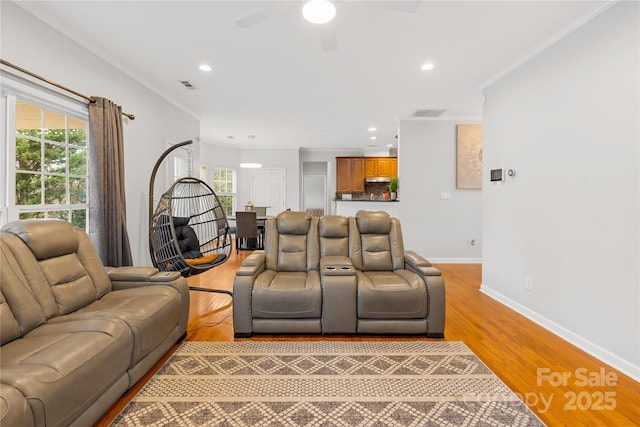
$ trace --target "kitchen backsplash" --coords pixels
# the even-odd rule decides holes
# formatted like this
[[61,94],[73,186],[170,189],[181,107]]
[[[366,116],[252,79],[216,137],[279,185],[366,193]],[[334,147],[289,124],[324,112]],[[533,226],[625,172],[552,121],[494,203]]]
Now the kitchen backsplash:
[[383,193],[388,192],[388,183],[365,183],[365,193],[352,193],[352,200],[371,200],[371,196],[373,193],[373,200],[383,200]]

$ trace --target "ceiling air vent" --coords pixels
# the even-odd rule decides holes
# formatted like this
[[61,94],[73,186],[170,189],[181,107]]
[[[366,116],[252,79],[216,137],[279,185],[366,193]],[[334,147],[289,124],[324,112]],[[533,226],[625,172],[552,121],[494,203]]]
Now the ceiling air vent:
[[192,83],[186,80],[183,80],[179,82],[184,86],[189,89],[195,89],[195,88],[192,84]]
[[446,110],[447,109],[418,109],[411,115],[414,117],[438,117],[443,114]]

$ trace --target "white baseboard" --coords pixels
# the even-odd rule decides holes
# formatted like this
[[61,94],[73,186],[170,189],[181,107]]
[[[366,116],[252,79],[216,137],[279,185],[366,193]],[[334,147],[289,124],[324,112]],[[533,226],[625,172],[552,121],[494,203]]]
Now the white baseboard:
[[612,367],[622,372],[635,380],[640,382],[640,365],[635,365],[628,361],[595,344],[579,335],[569,330],[547,318],[531,310],[525,306],[507,297],[491,288],[485,284],[481,284],[480,291],[486,295],[494,299],[510,308],[553,333]]
[[431,263],[436,264],[482,264],[482,258],[432,258],[426,257]]

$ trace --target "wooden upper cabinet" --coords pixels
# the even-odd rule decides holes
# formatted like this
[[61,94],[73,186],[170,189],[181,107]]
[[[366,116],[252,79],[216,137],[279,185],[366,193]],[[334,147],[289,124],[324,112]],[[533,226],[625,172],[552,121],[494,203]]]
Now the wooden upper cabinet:
[[336,191],[341,193],[342,192],[350,192],[350,158],[336,158]]
[[378,158],[376,157],[366,157],[365,160],[365,177],[377,177],[378,171]]
[[397,157],[336,157],[336,191],[340,193],[365,192],[365,178],[376,177],[390,177],[397,176]]
[[397,157],[365,157],[365,177],[390,177],[397,176]]
[[378,176],[383,177],[390,177],[390,162],[389,158],[378,158],[377,164],[378,166]]
[[364,192],[365,188],[365,163],[363,158],[352,158],[351,161],[351,187],[353,192]]
[[340,193],[364,192],[365,165],[364,158],[359,157],[355,158],[343,157],[336,157],[336,191]]

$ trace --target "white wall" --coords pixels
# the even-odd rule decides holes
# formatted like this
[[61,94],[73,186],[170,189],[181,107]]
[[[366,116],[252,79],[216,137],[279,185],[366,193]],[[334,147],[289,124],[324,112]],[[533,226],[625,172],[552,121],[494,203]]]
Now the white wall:
[[[301,168],[298,149],[246,149],[240,151],[240,162],[256,162],[261,163],[263,168],[276,168],[285,169],[285,209],[298,210],[301,208],[300,199],[300,182]],[[238,207],[244,207],[245,203],[252,200],[251,175],[252,169],[240,169],[238,164]]]
[[[481,262],[482,224],[482,190],[456,190],[456,124],[479,123],[462,120],[448,120],[406,119],[400,121],[398,159],[400,220],[402,225],[405,248],[414,250],[434,262]],[[441,200],[441,192],[450,192],[451,198],[447,200]],[[475,239],[476,245],[472,247],[468,244],[470,239]]]
[[241,150],[235,148],[204,143],[201,143],[200,164],[207,167],[207,177],[206,181],[210,186],[212,183],[212,172],[213,168],[234,168],[238,170],[241,160]]
[[[482,290],[516,309],[622,371],[640,379],[639,168],[639,79],[640,73],[639,2],[620,2],[486,89],[484,116],[483,279]],[[516,168],[516,177],[498,185],[488,183],[488,168]],[[533,291],[524,290],[525,275],[533,278]]]
[[123,107],[123,111],[135,114],[137,119],[124,124],[127,209],[127,222],[135,264],[149,265],[148,242],[148,190],[150,174],[156,159],[165,150],[167,139],[176,142],[188,139],[196,139],[199,135],[199,121],[181,110],[79,45],[10,2],[2,1],[1,23],[2,58],[15,64],[87,95],[109,98]]

